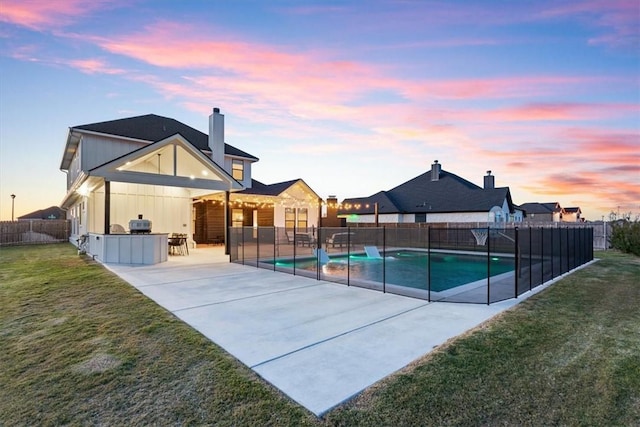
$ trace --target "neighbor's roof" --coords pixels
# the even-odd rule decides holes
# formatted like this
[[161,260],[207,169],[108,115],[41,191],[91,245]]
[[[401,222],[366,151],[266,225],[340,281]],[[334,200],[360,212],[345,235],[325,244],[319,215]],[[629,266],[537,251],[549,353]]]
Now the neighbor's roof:
[[278,196],[297,183],[300,182],[310,191],[314,194],[314,196],[319,198],[313,189],[312,189],[300,178],[273,184],[265,184],[257,180],[253,179],[251,188],[236,192],[233,194],[244,195],[253,195],[274,196]]
[[[180,134],[188,141],[196,147],[201,150],[209,151],[208,140],[208,135],[174,119],[152,114],[101,122],[83,125],[73,127],[72,129],[88,131],[137,139],[155,142],[165,139],[176,134]],[[252,155],[225,143],[225,154],[233,156],[237,156],[257,161],[259,159]]]
[[299,179],[292,180],[268,185],[254,179],[252,179],[252,187],[241,191],[235,194],[251,194],[258,195],[277,196],[290,187],[296,183]]
[[560,205],[556,202],[543,203],[533,202],[525,203],[519,206],[529,214],[551,214],[561,210]]
[[[454,174],[441,170],[438,181],[431,181],[431,171],[422,174],[390,190],[377,193],[369,197],[345,199],[338,213],[343,214],[357,213],[362,214],[374,214],[374,203],[378,202],[378,213],[426,213],[449,212],[471,212],[488,211],[495,206],[502,206],[506,198],[509,205],[509,209],[513,212],[513,205],[508,187],[489,189],[484,189]],[[389,207],[384,210],[382,206]],[[361,206],[357,210],[356,206]]]
[[66,219],[66,211],[58,206],[52,206],[45,209],[38,210],[18,217],[18,220],[35,219]]
[[580,207],[566,207],[562,209],[566,212],[564,213],[581,213],[581,211]]
[[381,191],[371,196],[367,197],[345,199],[342,204],[342,207],[338,211],[339,214],[349,213],[368,214],[373,214],[375,211],[375,203],[378,204],[378,214],[395,213],[400,211],[399,207],[393,202],[386,191]]

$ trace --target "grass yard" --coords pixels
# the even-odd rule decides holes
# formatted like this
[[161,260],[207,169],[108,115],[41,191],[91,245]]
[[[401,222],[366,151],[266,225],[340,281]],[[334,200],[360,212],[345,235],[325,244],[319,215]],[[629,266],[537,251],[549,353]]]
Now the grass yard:
[[602,260],[560,281],[542,293],[529,299],[461,338],[451,342],[400,372],[378,383],[352,401],[328,415],[328,422],[338,425],[504,425],[533,425],[640,426],[640,258],[613,252],[595,254]]
[[603,260],[570,276],[481,327],[445,345],[395,375],[389,377],[319,420],[276,390],[235,359],[93,261],[79,256],[70,244],[0,248],[0,425],[57,425],[61,424],[154,425],[198,424],[237,425],[640,425],[640,258],[613,252],[595,254]]
[[316,423],[315,417],[283,395],[221,349],[89,258],[79,256],[70,244],[0,248],[0,339],[2,343],[0,354],[0,425],[58,425],[62,424],[141,425],[210,424],[227,425],[307,425]]

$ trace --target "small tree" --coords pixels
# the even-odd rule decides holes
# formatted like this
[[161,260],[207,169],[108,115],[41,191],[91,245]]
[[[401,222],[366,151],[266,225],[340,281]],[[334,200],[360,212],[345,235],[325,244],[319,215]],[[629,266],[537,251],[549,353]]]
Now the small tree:
[[611,243],[612,247],[627,253],[631,253],[640,256],[640,222],[636,221],[632,222],[628,221],[621,221],[612,224],[612,228]]

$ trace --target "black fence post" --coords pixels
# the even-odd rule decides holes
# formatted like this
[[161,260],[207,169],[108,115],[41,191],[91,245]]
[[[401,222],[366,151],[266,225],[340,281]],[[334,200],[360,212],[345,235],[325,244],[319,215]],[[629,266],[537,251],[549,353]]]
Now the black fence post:
[[386,263],[385,259],[386,249],[386,228],[384,225],[382,229],[383,245],[383,258],[382,262],[383,268],[383,293],[386,293]]
[[490,262],[491,258],[490,253],[490,241],[491,243],[490,227],[487,227],[487,305],[490,305]]
[[428,302],[431,302],[431,297],[430,299],[431,293],[431,227],[427,225],[427,252],[428,256],[427,261],[427,282],[428,298]]
[[540,284],[541,284],[545,283],[544,264],[544,228],[541,226],[539,229],[540,233],[540,237],[541,259],[540,265],[541,269],[541,279]]
[[562,233],[562,228],[558,229],[559,248],[559,252],[558,256],[559,260],[559,266],[560,272],[559,270],[559,275],[562,275],[564,272],[562,261],[563,260],[562,253],[562,237],[563,231]]
[[529,291],[531,291],[532,287],[533,278],[532,273],[532,239],[533,241],[532,233],[532,229],[530,225],[529,228],[529,278]]
[[514,237],[514,241],[515,263],[515,274],[514,289],[515,287],[514,297],[517,298],[518,296],[518,291],[519,277],[521,273],[521,264],[519,246],[519,231],[517,225],[514,229],[515,236]]
[[260,250],[260,232],[259,227],[256,227],[256,267],[259,268]]
[[351,235],[351,226],[347,227],[347,285],[350,286],[350,257],[351,239],[350,241]]
[[241,227],[240,228],[242,239],[242,264],[245,265],[245,236],[244,229],[245,228]]
[[553,280],[555,276],[555,274],[553,274],[553,266],[554,262],[553,255],[553,235],[557,228],[551,228],[551,233],[549,237],[551,238],[551,280]]
[[580,264],[578,265],[582,265],[583,264],[585,259],[584,252],[584,248],[583,229],[581,228],[579,235],[579,240],[580,260]]
[[316,256],[316,279],[319,280],[320,280],[320,269],[321,265],[320,260],[320,253],[317,249],[317,244],[316,246],[315,254]]

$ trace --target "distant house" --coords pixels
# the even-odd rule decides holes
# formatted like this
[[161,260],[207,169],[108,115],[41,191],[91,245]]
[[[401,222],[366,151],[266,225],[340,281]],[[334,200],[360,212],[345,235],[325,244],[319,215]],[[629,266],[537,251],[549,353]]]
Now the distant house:
[[582,213],[580,207],[572,207],[564,208],[557,202],[540,203],[536,202],[521,204],[520,208],[524,210],[527,221],[534,222],[582,222]]
[[565,207],[567,208],[563,208],[563,216],[562,218],[563,222],[581,222],[584,220],[581,216],[582,213],[580,207]]
[[482,222],[501,223],[522,221],[522,210],[516,210],[511,198],[509,187],[495,187],[495,178],[489,170],[484,178],[484,189],[452,173],[443,170],[437,160],[432,165],[431,170],[416,177],[387,191],[382,191],[366,197],[344,199],[338,213],[342,217],[346,218],[348,223],[409,223]]
[[21,216],[16,219],[21,220],[30,220],[34,219],[49,220],[57,220],[66,218],[66,211],[58,206],[52,206],[45,209],[38,210]]
[[558,202],[551,202],[545,203],[532,202],[528,203],[525,203],[519,206],[525,211],[527,221],[534,222],[561,222],[563,218],[563,210]]
[[299,227],[318,226],[321,204],[318,195],[301,179],[266,186],[252,178],[252,166],[259,158],[224,142],[224,117],[216,107],[209,117],[209,135],[173,119],[152,114],[71,127],[69,131],[60,167],[67,175],[67,192],[61,205],[71,221],[72,241],[85,234],[107,235],[128,230],[129,223],[140,215],[151,221],[153,233],[180,233],[199,243],[220,243],[225,240],[227,226],[253,226],[272,225],[284,227],[293,221]]

